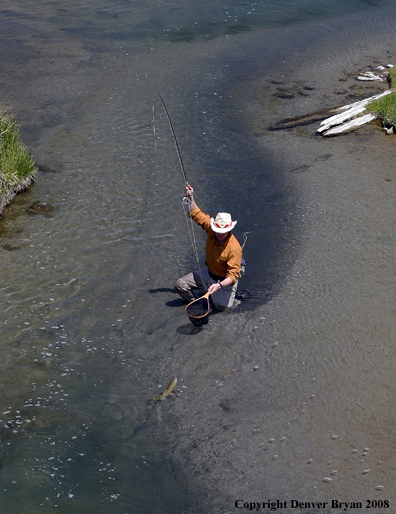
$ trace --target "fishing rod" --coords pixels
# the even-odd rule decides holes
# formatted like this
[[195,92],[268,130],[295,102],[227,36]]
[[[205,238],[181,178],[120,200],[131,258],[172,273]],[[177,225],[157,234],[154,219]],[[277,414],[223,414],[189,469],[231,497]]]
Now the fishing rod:
[[160,95],[158,93],[158,96],[164,108],[169,124],[172,134],[179,160],[184,178],[186,185],[188,185],[188,182],[180,151],[179,147],[174,130],[168,111],[164,101]]
[[[194,233],[193,221],[191,217],[187,214],[186,210],[190,210],[191,200],[187,195],[182,201],[183,209],[191,242],[196,258],[199,269],[200,267],[199,256],[198,251],[197,244]],[[158,96],[164,108],[171,131],[182,171],[186,186],[190,186],[189,185],[180,151],[175,132],[167,108],[164,101],[158,93]],[[153,120],[154,118],[154,113],[155,97],[153,100]],[[155,122],[154,124],[154,135],[155,133]],[[189,220],[191,225],[190,227]]]

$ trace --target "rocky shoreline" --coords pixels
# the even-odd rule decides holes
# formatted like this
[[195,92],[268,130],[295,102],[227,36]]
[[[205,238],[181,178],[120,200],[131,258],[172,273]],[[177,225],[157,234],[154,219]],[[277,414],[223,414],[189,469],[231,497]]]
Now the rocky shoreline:
[[32,177],[27,177],[22,180],[17,184],[12,186],[9,190],[0,200],[0,217],[1,217],[5,208],[9,205],[16,195],[25,191],[36,181],[35,176],[30,176]]

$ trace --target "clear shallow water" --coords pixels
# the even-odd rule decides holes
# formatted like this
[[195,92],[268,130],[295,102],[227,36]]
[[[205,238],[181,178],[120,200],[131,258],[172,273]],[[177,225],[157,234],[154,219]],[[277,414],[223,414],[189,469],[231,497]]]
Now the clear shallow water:
[[179,0],[167,1],[150,1],[144,2],[95,0],[82,2],[77,0],[65,2],[50,2],[30,3],[28,11],[22,9],[22,5],[14,2],[3,6],[4,15],[11,17],[16,14],[22,20],[43,18],[51,23],[45,32],[53,32],[51,26],[59,27],[64,31],[83,38],[100,41],[101,46],[111,42],[124,39],[130,42],[140,42],[145,39],[176,42],[192,42],[198,39],[216,38],[227,34],[234,35],[239,33],[293,25],[312,20],[320,21],[335,17],[368,10],[374,7],[384,7],[392,4],[382,0],[353,0],[347,3],[337,0],[330,0],[319,4],[313,0],[300,0],[296,2],[292,0],[244,1],[229,1],[226,6],[220,2],[203,1],[186,3]]
[[[2,55],[2,103],[14,106],[22,123],[22,138],[31,146],[42,169],[32,190],[17,198],[2,221],[2,408],[0,508],[5,512],[184,512],[221,511],[217,502],[233,506],[231,493],[286,497],[301,490],[311,499],[328,497],[321,480],[333,458],[340,467],[355,443],[361,452],[373,439],[378,447],[375,457],[387,463],[372,480],[383,478],[389,487],[395,475],[386,459],[389,418],[371,423],[368,433],[360,426],[390,405],[380,378],[367,383],[360,375],[361,362],[374,357],[377,367],[387,366],[386,383],[393,372],[388,360],[392,329],[387,302],[390,292],[381,281],[374,289],[371,277],[381,278],[395,242],[390,232],[376,233],[376,220],[386,220],[392,210],[391,182],[376,183],[369,166],[381,159],[384,178],[393,178],[382,139],[378,138],[376,156],[364,154],[364,138],[325,143],[307,135],[272,134],[254,138],[249,122],[255,114],[269,121],[337,103],[332,89],[340,71],[334,54],[340,52],[343,70],[354,71],[357,48],[367,45],[365,59],[388,56],[377,39],[365,35],[367,27],[376,34],[391,28],[389,2],[327,2],[319,10],[316,2],[231,3],[226,8],[212,2],[188,6],[183,3],[78,2],[33,2],[4,5],[1,13]],[[233,316],[214,316],[208,331],[188,336],[187,321],[171,288],[176,278],[195,265],[181,208],[183,181],[164,113],[156,106],[157,153],[154,149],[151,100],[158,92],[165,98],[173,120],[191,183],[195,186],[200,203],[207,211],[230,210],[239,221],[237,235],[252,231],[246,251],[249,268],[242,286],[251,289],[254,299]],[[287,79],[318,87],[308,100],[302,97],[291,104],[274,101],[272,80],[286,74]],[[361,495],[370,484],[361,483],[360,463],[349,463],[333,493]],[[263,446],[274,433],[283,446],[254,460],[253,431],[263,431]],[[153,407],[145,403],[165,388],[174,374],[179,378],[178,396]],[[372,219],[360,203],[344,225],[344,213],[370,190]],[[31,215],[25,210],[36,200],[55,206],[48,216]],[[376,339],[376,325],[365,318],[372,306],[383,324]],[[347,176],[336,173],[355,144]],[[339,31],[340,47],[327,36],[323,23]],[[357,257],[368,267],[364,282],[354,269]],[[335,193],[340,182],[325,184],[328,171],[343,184],[341,200]],[[314,393],[321,400],[310,410],[304,406]],[[320,205],[337,205],[329,218]],[[289,173],[303,165],[315,173]],[[363,301],[358,295],[370,289],[371,301]],[[333,449],[334,432],[345,442]],[[382,259],[370,265],[380,244]],[[369,251],[354,243],[360,236]],[[306,466],[312,454],[319,464]],[[379,199],[389,199],[378,211]],[[205,238],[197,231],[202,250]],[[367,186],[359,193],[361,178]]]

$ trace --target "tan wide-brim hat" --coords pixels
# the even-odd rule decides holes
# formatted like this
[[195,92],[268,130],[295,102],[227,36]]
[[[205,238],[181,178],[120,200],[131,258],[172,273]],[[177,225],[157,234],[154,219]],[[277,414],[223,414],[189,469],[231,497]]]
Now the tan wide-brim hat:
[[213,231],[219,233],[226,233],[230,231],[234,228],[238,221],[232,221],[231,215],[228,213],[218,213],[215,218],[210,218],[210,224]]

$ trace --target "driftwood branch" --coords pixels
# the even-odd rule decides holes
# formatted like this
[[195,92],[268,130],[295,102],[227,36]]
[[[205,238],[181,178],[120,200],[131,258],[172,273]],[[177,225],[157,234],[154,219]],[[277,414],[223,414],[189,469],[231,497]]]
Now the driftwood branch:
[[337,135],[344,132],[348,131],[370,122],[377,118],[375,115],[371,113],[364,115],[337,126],[327,131],[324,135],[326,136]]
[[[394,91],[391,89],[382,93],[358,102],[344,106],[334,110],[333,112],[339,112],[337,114],[328,118],[321,122],[320,126],[317,130],[318,133],[322,133],[326,136],[338,134],[352,129],[374,120],[376,117],[374,114],[368,113],[363,116],[358,116],[366,111],[366,106],[374,100],[386,96]],[[337,128],[329,130],[330,128],[336,126]]]

